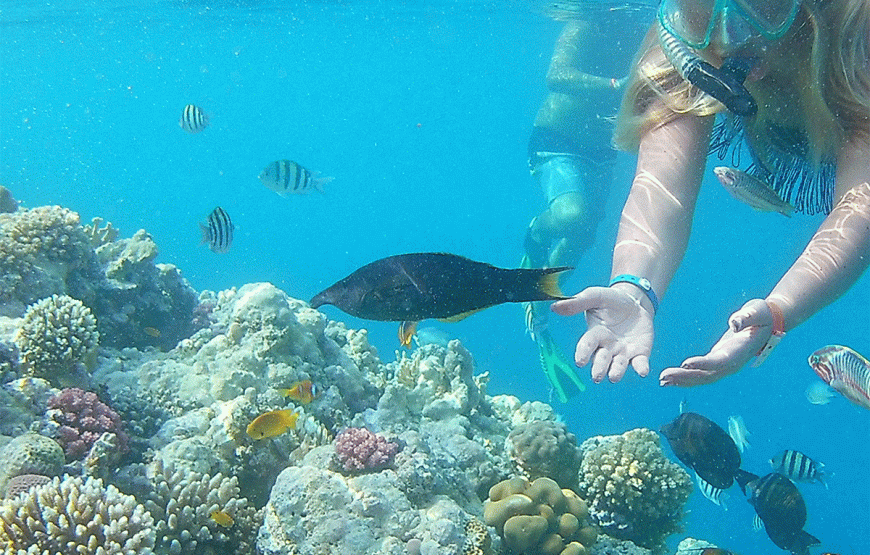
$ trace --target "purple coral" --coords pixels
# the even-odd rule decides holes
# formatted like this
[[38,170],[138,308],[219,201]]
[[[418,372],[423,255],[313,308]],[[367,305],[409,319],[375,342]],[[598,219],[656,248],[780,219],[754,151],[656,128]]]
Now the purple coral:
[[388,441],[383,437],[364,428],[347,428],[338,434],[335,439],[335,448],[338,463],[344,471],[353,473],[380,470],[391,464],[399,448],[397,443]]
[[58,441],[63,447],[68,460],[80,459],[104,433],[109,432],[117,435],[120,451],[126,451],[128,438],[122,428],[123,424],[119,415],[99,400],[96,394],[76,388],[66,388],[48,401],[48,407],[57,410],[52,419],[59,424]]

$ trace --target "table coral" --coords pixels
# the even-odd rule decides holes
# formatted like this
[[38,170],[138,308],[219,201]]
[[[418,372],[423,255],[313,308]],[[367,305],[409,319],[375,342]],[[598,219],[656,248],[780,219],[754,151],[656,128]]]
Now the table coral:
[[335,439],[336,460],[341,469],[347,473],[370,472],[380,470],[390,465],[398,451],[398,444],[388,441],[383,437],[364,428],[347,428],[338,434]]
[[570,489],[561,489],[556,482],[548,478],[539,478],[531,483],[523,477],[516,477],[497,484],[490,489],[489,498],[484,507],[484,519],[487,524],[494,527],[503,539],[505,547],[512,553],[531,555],[584,555],[588,553],[587,547],[595,543],[597,532],[587,522],[589,513],[585,502]]
[[111,433],[117,437],[118,449],[122,452],[126,450],[127,436],[123,429],[123,424],[118,414],[102,402],[95,393],[82,390],[78,388],[66,388],[49,400],[48,405],[53,410],[49,411],[49,418],[58,424],[58,440],[69,460],[76,460],[84,456],[104,433]]
[[608,534],[654,550],[660,548],[669,535],[679,530],[684,506],[692,487],[691,478],[680,466],[667,459],[662,451],[658,435],[649,429],[635,429],[618,436],[596,437],[586,440],[581,446],[582,459],[579,475],[579,493],[589,502],[592,518]]
[[50,553],[60,555],[75,555],[83,553],[99,553],[103,555],[152,555],[155,537],[152,517],[132,496],[121,493],[113,486],[104,487],[100,479],[69,477],[55,479],[0,505],[0,544],[17,553]]
[[96,319],[90,309],[80,301],[65,295],[53,295],[35,303],[28,308],[15,338],[21,353],[22,364],[25,374],[44,378],[56,384],[68,380],[83,368],[88,369],[92,366],[99,343],[99,336]]
[[576,487],[577,475],[580,459],[579,452],[576,445],[576,437],[568,431],[564,423],[547,420],[539,420],[519,425],[512,430],[508,437],[511,447],[511,455],[530,480],[545,476],[556,481],[561,487],[568,488]]

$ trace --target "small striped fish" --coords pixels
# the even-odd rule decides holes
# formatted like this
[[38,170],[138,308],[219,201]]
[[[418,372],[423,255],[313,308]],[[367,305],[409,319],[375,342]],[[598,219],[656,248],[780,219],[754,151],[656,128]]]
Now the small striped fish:
[[293,161],[284,159],[271,163],[262,171],[258,177],[265,186],[282,196],[294,193],[305,193],[313,188],[321,192],[323,191],[323,186],[334,179],[330,177],[319,177],[317,172],[313,172]]
[[728,420],[728,432],[730,436],[734,441],[740,453],[743,453],[744,449],[751,446],[750,445],[746,437],[751,434],[746,427],[744,422],[741,416],[730,416]]
[[801,452],[793,450],[786,450],[773,457],[769,461],[774,471],[778,472],[795,481],[812,482],[817,481],[823,484],[827,489],[827,485],[823,478],[823,464],[815,461]]
[[861,355],[848,347],[836,345],[830,345],[816,351],[809,357],[808,362],[819,377],[831,386],[835,390],[857,405],[870,410],[870,362]]
[[713,503],[720,506],[727,511],[727,507],[725,504],[723,496],[723,490],[715,487],[707,482],[696,473],[695,472],[696,482],[702,494]]
[[185,131],[192,134],[201,132],[209,125],[209,118],[202,110],[202,109],[192,104],[188,104],[184,108],[181,116],[179,122],[180,127]]
[[200,224],[202,235],[202,242],[208,243],[211,250],[217,253],[223,253],[228,251],[232,243],[233,237],[234,226],[227,212],[220,207],[216,207],[208,217],[206,221]]
[[794,207],[783,199],[769,186],[760,179],[738,169],[721,166],[714,168],[714,172],[720,182],[732,196],[758,210],[778,212],[788,217],[794,212]]

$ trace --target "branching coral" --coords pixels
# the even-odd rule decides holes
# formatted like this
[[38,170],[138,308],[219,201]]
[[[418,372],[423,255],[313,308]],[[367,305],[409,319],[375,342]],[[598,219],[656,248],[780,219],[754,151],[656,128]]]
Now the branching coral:
[[489,525],[495,527],[510,552],[525,555],[586,555],[588,547],[594,543],[597,535],[596,531],[586,523],[589,514],[585,502],[569,489],[560,489],[557,483],[548,478],[540,478],[531,483],[523,477],[516,477],[497,484],[490,489],[489,499],[484,506],[484,520]]
[[561,487],[568,488],[576,487],[577,475],[580,459],[575,436],[567,431],[567,427],[564,423],[547,420],[538,420],[515,427],[508,436],[511,447],[511,454],[514,459],[531,480],[541,477],[547,477],[556,481]]
[[87,367],[93,364],[93,358],[99,343],[99,336],[96,319],[90,310],[82,302],[65,295],[54,295],[39,301],[28,308],[15,339],[20,349],[24,370],[27,374],[47,379],[56,384],[77,371],[80,365]]
[[96,394],[76,388],[67,388],[48,400],[48,406],[52,409],[48,416],[58,424],[58,440],[63,447],[68,460],[80,459],[104,433],[114,434],[117,438],[118,449],[122,452],[126,450],[127,436],[123,429],[123,424],[118,414],[99,400]]
[[683,516],[683,507],[692,489],[691,477],[679,466],[667,459],[662,452],[658,435],[647,429],[635,429],[618,436],[595,437],[585,441],[580,448],[583,456],[579,476],[579,492],[589,503],[592,517],[609,535],[630,540],[639,545],[652,549],[659,549],[667,536],[679,530],[679,524]]
[[336,459],[339,467],[346,473],[370,472],[380,470],[390,465],[398,451],[398,444],[388,441],[383,437],[364,428],[347,428],[338,434],[335,439]]
[[[260,522],[259,514],[241,494],[235,477],[228,478],[219,473],[213,476],[191,471],[186,468],[164,463],[159,458],[149,466],[149,477],[154,485],[145,504],[156,520],[158,547],[166,548],[170,554],[188,554],[195,555],[213,552],[216,548],[226,553],[253,553],[253,545]],[[212,516],[217,511],[230,517],[230,521]]]
[[134,497],[121,493],[113,486],[104,487],[101,480],[91,478],[67,477],[62,480],[55,478],[50,482],[32,489],[0,505],[0,543],[13,553],[24,555],[47,553],[62,555],[77,555],[83,553],[106,555],[151,555],[155,537],[152,517]]

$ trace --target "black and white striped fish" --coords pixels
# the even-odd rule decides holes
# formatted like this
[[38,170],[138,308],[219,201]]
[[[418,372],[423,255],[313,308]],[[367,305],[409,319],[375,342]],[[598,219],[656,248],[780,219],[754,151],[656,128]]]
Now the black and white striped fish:
[[223,253],[228,251],[232,243],[233,237],[234,226],[227,212],[220,207],[216,207],[207,218],[205,222],[200,223],[200,227],[202,232],[202,242],[207,243],[212,251],[218,253]]
[[727,507],[725,503],[722,489],[713,486],[707,482],[696,473],[695,474],[696,482],[702,494],[709,500],[715,504],[720,506],[727,511]]
[[870,362],[860,354],[848,347],[837,345],[830,345],[816,351],[809,357],[808,362],[819,377],[831,386],[835,390],[857,405],[870,410]]
[[297,193],[306,193],[312,188],[322,192],[323,186],[334,179],[330,177],[319,177],[319,173],[310,170],[291,160],[282,159],[271,163],[262,171],[258,177],[265,186],[282,196]]
[[209,119],[202,109],[192,104],[188,104],[184,108],[181,116],[179,120],[180,127],[185,131],[192,134],[201,132],[209,125]]
[[798,451],[792,450],[785,450],[771,458],[769,462],[774,470],[795,481],[812,482],[817,481],[828,487],[824,479],[823,464],[812,459],[806,455]]

